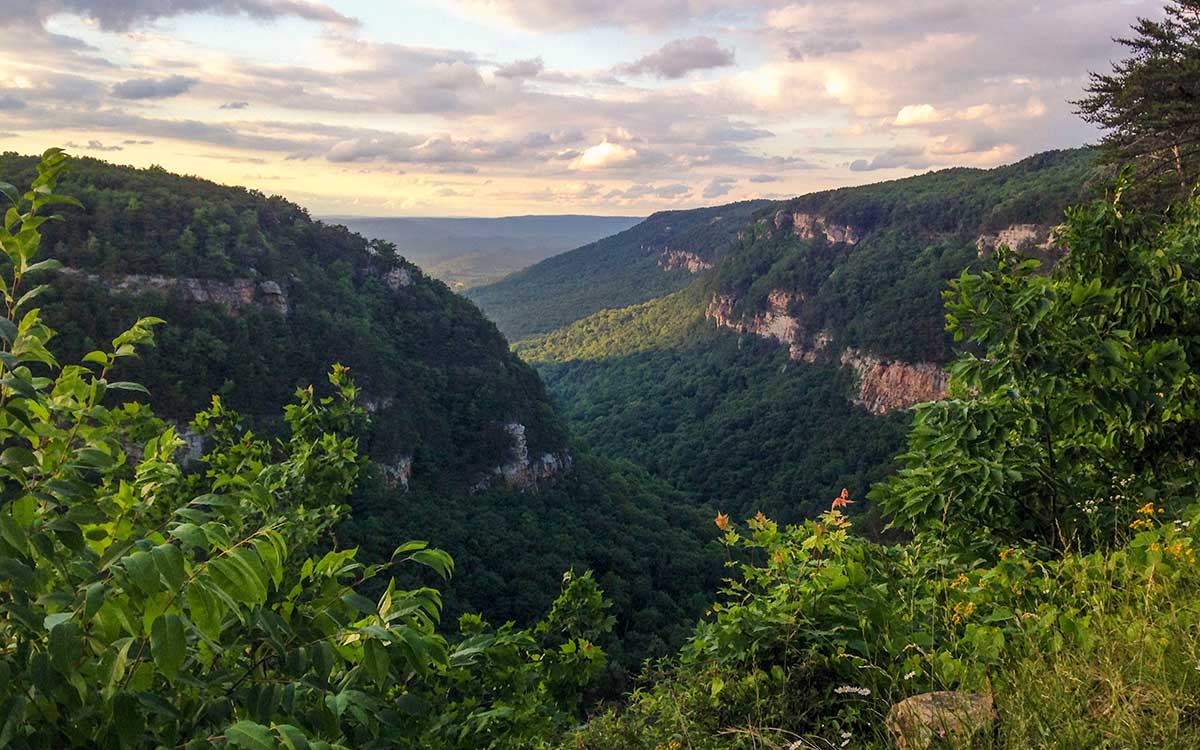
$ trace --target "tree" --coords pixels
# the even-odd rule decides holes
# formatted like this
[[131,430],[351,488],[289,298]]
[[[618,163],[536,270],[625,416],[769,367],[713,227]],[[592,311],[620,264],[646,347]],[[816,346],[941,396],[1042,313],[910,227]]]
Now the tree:
[[1138,195],[1158,207],[1186,196],[1200,176],[1200,0],[1175,0],[1167,5],[1162,22],[1141,18],[1133,28],[1134,37],[1118,39],[1131,53],[1129,58],[1114,64],[1110,74],[1092,73],[1087,97],[1075,103],[1082,118],[1107,130],[1102,142],[1102,153],[1109,165],[1136,164],[1139,171]]
[[970,345],[951,366],[950,399],[918,410],[899,474],[872,491],[899,525],[946,534],[955,532],[976,542],[1007,544],[1033,540],[1055,548],[1098,546],[1120,541],[1146,502],[1171,510],[1194,500],[1200,487],[1200,216],[1200,198],[1180,205],[1168,222],[1125,207],[1121,181],[1112,200],[1069,211],[1063,240],[1070,253],[1048,276],[1040,272],[1039,263],[1002,250],[996,270],[963,274],[946,293],[948,329]]
[[[0,267],[5,313],[0,319],[0,705],[0,748],[232,747],[236,748],[377,747],[464,748],[528,745],[571,719],[553,698],[564,692],[556,673],[593,674],[603,667],[603,652],[575,634],[544,649],[532,635],[507,626],[494,631],[477,619],[457,642],[437,633],[442,596],[429,586],[401,587],[393,577],[405,563],[423,566],[446,579],[454,566],[449,556],[418,541],[402,544],[385,564],[364,565],[354,549],[338,549],[329,531],[341,516],[363,463],[356,436],[365,418],[345,367],[333,366],[327,397],[302,388],[285,413],[291,436],[285,440],[258,439],[218,398],[192,424],[212,446],[197,469],[186,470],[174,458],[184,440],[139,402],[109,408],[105,397],[115,392],[146,393],[140,385],[111,379],[112,369],[153,343],[152,329],[163,321],[147,317],[77,365],[61,366],[48,348],[54,333],[30,304],[46,287],[25,288],[32,276],[58,265],[52,260],[35,262],[47,207],[77,202],[53,191],[67,157],[54,148],[45,154],[29,192],[0,182],[0,191],[11,203],[0,228]],[[559,610],[600,593],[567,585]],[[385,579],[377,599],[362,595],[366,584]]]

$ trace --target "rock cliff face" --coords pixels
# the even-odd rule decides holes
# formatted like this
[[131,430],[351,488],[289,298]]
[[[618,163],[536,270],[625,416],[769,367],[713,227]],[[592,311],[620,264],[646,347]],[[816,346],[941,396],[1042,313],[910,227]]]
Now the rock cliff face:
[[188,277],[131,274],[116,276],[104,276],[64,267],[60,272],[83,277],[94,283],[106,285],[111,291],[123,293],[140,293],[148,291],[172,292],[178,291],[195,302],[213,303],[224,306],[232,313],[236,313],[254,304],[274,311],[286,316],[290,308],[287,296],[280,284],[270,280],[256,282],[251,279],[237,279],[226,281]]
[[727,327],[741,333],[751,333],[766,338],[772,338],[787,346],[796,342],[800,334],[798,321],[790,314],[790,307],[794,302],[802,301],[802,297],[793,293],[775,289],[768,297],[768,310],[753,316],[748,319],[738,316],[734,311],[735,299],[727,295],[714,295],[706,312],[706,318],[714,320],[718,326]]
[[510,422],[501,425],[512,441],[509,461],[492,469],[490,473],[474,485],[473,491],[482,491],[499,485],[511,489],[526,490],[533,489],[569,471],[573,465],[572,457],[566,452],[544,454],[536,458],[530,458],[525,425],[515,422]]
[[949,378],[949,374],[937,364],[927,362],[919,363],[907,363],[884,359],[857,349],[846,349],[839,360],[843,366],[853,368],[859,376],[859,392],[856,402],[874,414],[881,415],[897,409],[904,410],[919,404],[944,398]]
[[403,287],[410,286],[413,282],[412,276],[409,270],[401,267],[397,267],[387,272],[384,278],[389,287],[394,291],[396,291]]
[[[841,353],[839,360],[841,366],[855,369],[859,380],[859,392],[854,401],[878,416],[890,411],[908,409],[917,404],[944,398],[949,374],[934,362],[909,363],[884,359],[858,349],[848,348]],[[774,340],[789,347],[789,357],[794,361],[814,362],[828,351],[834,341],[828,331],[821,331],[811,336],[805,336],[797,319],[790,314],[793,305],[803,302],[803,295],[776,289],[768,297],[768,309],[749,318],[740,317],[734,312],[735,299],[727,295],[714,295],[705,315],[720,326]]]
[[667,248],[659,252],[658,265],[664,270],[669,271],[679,269],[684,269],[694,274],[712,268],[712,263],[704,260],[694,253],[686,250],[674,250]]
[[1015,224],[994,233],[980,235],[975,242],[979,257],[986,257],[1002,246],[1007,246],[1016,251],[1026,254],[1057,256],[1061,254],[1061,250],[1056,244],[1053,227],[1047,225],[1031,224]]
[[413,456],[403,455],[390,462],[380,464],[387,485],[389,489],[401,488],[407,492],[412,474]]
[[781,231],[789,229],[797,236],[803,239],[812,239],[818,236],[823,236],[829,243],[855,245],[860,239],[860,233],[852,226],[835,224],[827,221],[824,217],[804,212],[778,211],[774,217],[774,224],[776,229]]

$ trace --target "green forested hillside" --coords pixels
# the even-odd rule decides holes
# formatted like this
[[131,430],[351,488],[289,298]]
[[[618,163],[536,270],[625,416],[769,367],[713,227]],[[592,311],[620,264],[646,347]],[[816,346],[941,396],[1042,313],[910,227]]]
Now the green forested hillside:
[[[844,486],[859,495],[889,471],[906,419],[902,411],[877,418],[853,403],[857,375],[837,361],[847,346],[901,361],[944,361],[950,346],[940,297],[946,283],[967,268],[991,264],[990,253],[979,252],[978,237],[1015,225],[1049,226],[1061,222],[1064,208],[1086,193],[1095,155],[1082,150],[1046,153],[994,170],[954,169],[897,181],[806,196],[758,210],[713,256],[716,265],[676,293],[624,308],[603,310],[558,330],[517,342],[516,352],[536,366],[578,435],[599,452],[635,461],[700,500],[745,516],[761,510],[788,522],[811,516]],[[795,319],[798,345],[807,346],[818,331],[832,340],[813,362],[792,360],[780,341],[718,327],[706,314],[715,295],[732,299],[732,320],[753,318],[768,307],[767,296],[780,289],[791,299],[784,313]],[[854,227],[855,244],[799,235],[793,228],[796,213],[821,216],[826,225]]]
[[510,340],[515,341],[564,326],[602,309],[623,307],[642,302],[686,286],[692,275],[684,269],[665,270],[659,266],[660,252],[670,249],[691,252],[711,262],[744,226],[748,217],[768,201],[748,201],[710,208],[656,213],[630,229],[569,252],[545,260],[496,283],[471,290],[467,293]]
[[[810,338],[821,332],[830,332],[839,349],[850,345],[907,361],[944,361],[948,354],[940,296],[946,281],[980,260],[979,238],[1011,227],[1032,226],[1042,231],[1062,222],[1065,208],[1090,196],[1096,156],[1090,148],[1041,153],[1013,164],[988,170],[957,168],[879,184],[806,195],[763,210],[745,241],[733,245],[707,281],[712,292],[733,298],[735,313],[751,315],[765,309],[770,292],[783,289],[801,300],[789,305],[803,336]],[[831,242],[820,236],[807,240],[775,224],[778,213],[816,216],[830,226],[851,228],[859,240],[854,244]]]
[[[507,342],[473,305],[395,254],[392,247],[316,221],[291,202],[154,169],[138,170],[84,159],[70,161],[59,190],[80,200],[84,208],[65,208],[65,222],[44,224],[43,252],[67,265],[67,271],[42,274],[51,284],[40,300],[64,357],[76,358],[102,345],[143,315],[164,318],[154,346],[122,364],[122,377],[146,385],[157,413],[184,425],[216,395],[244,416],[244,427],[269,436],[281,429],[277,415],[298,387],[320,381],[331,362],[348,365],[371,417],[362,446],[377,463],[351,502],[358,510],[339,532],[341,543],[362,543],[370,560],[386,558],[401,534],[430,539],[458,557],[463,575],[447,588],[451,612],[479,611],[499,619],[532,620],[554,599],[564,570],[592,568],[614,595],[619,628],[627,635],[623,664],[664,648],[703,607],[702,595],[718,575],[708,522],[697,512],[671,509],[678,501],[670,488],[631,468],[587,456],[587,448],[572,444],[536,373],[509,350]],[[509,488],[492,471],[515,460],[512,423],[522,424],[531,463],[547,454],[574,466],[527,489]],[[31,180],[36,159],[9,154],[0,159],[0,180],[18,184]],[[672,539],[672,565],[659,565],[655,538]],[[384,465],[394,472],[411,458],[411,476],[386,478]],[[611,519],[631,517],[642,539]],[[537,554],[519,556],[512,552],[536,539]],[[280,296],[263,293],[269,282],[279,285]],[[203,289],[210,299],[198,302],[194,290]],[[498,543],[478,545],[484,535]]]
[[904,416],[876,418],[849,402],[853,376],[835,365],[794,363],[777,344],[719,329],[703,318],[701,287],[693,287],[660,299],[621,310],[604,311],[555,333],[517,344],[517,351],[536,366],[582,440],[605,454],[630,459],[685,490],[694,502],[700,500],[742,517],[761,511],[781,519],[794,520],[812,516],[844,486],[859,494],[884,476],[902,441]]

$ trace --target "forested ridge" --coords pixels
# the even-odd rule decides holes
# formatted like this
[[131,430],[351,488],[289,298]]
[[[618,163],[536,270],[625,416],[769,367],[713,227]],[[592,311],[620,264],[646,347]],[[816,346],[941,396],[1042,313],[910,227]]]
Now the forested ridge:
[[[633,460],[672,482],[696,502],[719,503],[738,516],[763,511],[787,523],[814,516],[826,498],[845,487],[860,495],[892,470],[906,419],[902,412],[877,418],[854,404],[858,374],[837,360],[849,346],[903,362],[944,361],[950,348],[940,296],[947,282],[966,270],[989,266],[993,246],[981,251],[978,238],[1014,225],[1042,226],[1047,237],[1066,207],[1094,188],[1095,152],[1080,149],[1042,154],[993,170],[953,169],[901,180],[810,195],[758,208],[737,232],[724,236],[725,245],[707,252],[715,267],[693,276],[686,289],[636,305],[600,311],[552,332],[518,341],[514,350],[536,366],[576,433],[599,453]],[[734,300],[726,316],[749,320],[769,308],[769,297],[782,293],[790,301],[783,312],[795,320],[797,347],[805,347],[820,333],[827,343],[807,361],[796,361],[785,342],[716,325],[709,307],[717,296]],[[796,215],[821,217],[814,237],[795,231]],[[830,241],[819,227],[853,227],[853,241]]]
[[[612,597],[624,647],[616,650],[623,671],[645,656],[664,654],[678,644],[720,572],[702,511],[679,505],[675,491],[634,468],[589,455],[583,444],[572,444],[536,373],[510,352],[506,341],[472,304],[398,255],[393,247],[311,219],[301,207],[279,198],[152,169],[132,169],[89,159],[71,159],[58,188],[81,203],[63,210],[64,221],[44,224],[43,252],[73,272],[56,271],[40,301],[66,361],[99,347],[142,316],[162,318],[154,344],[122,364],[123,376],[148,388],[155,412],[183,427],[217,395],[240,415],[245,429],[270,436],[283,429],[278,415],[300,386],[322,382],[330,362],[349,366],[369,415],[360,448],[373,459],[348,502],[358,511],[343,520],[339,538],[343,544],[361,544],[366,561],[386,560],[400,535],[433,539],[455,555],[464,574],[447,587],[449,613],[483,612],[499,620],[533,621],[552,600],[564,570],[593,569]],[[514,439],[504,425],[523,424],[530,461],[552,454],[571,467],[536,487],[510,486],[491,472],[514,461]],[[216,286],[233,297],[198,300],[184,287],[153,284],[153,277],[249,285],[244,305],[233,286]],[[9,154],[0,159],[0,174],[9,182],[32,179],[38,159]],[[286,312],[261,292],[263,283],[276,283],[286,299]],[[673,539],[671,565],[661,565],[653,540]],[[622,515],[635,520],[641,539],[610,520]],[[625,679],[613,670],[610,689]]]

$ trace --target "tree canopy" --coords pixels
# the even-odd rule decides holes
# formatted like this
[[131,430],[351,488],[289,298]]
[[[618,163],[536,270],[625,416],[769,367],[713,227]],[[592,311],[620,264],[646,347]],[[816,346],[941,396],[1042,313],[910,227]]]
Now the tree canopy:
[[1084,119],[1106,130],[1102,143],[1104,159],[1112,165],[1136,164],[1138,171],[1138,196],[1160,207],[1187,196],[1200,177],[1200,3],[1196,0],[1174,0],[1166,5],[1163,21],[1141,18],[1133,28],[1134,35],[1117,40],[1130,52],[1127,58],[1114,64],[1110,73],[1092,73],[1086,97],[1075,103]]

